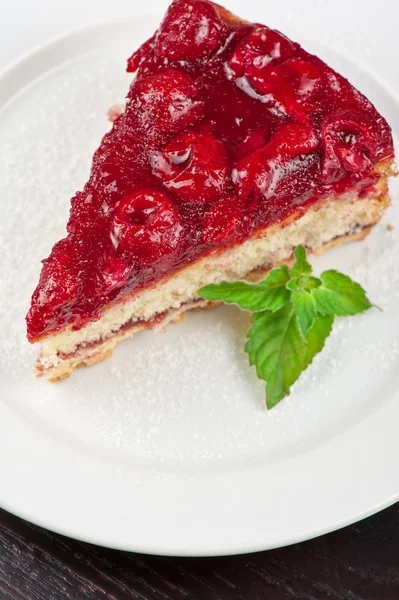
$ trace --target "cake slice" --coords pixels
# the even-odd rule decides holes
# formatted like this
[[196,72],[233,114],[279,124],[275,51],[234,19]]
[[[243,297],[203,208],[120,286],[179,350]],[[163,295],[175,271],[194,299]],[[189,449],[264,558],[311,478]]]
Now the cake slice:
[[389,204],[387,179],[393,172],[393,146],[390,127],[369,101],[346,80],[321,61],[278,32],[262,25],[244,22],[217,5],[205,0],[178,0],[172,3],[156,33],[128,61],[128,72],[136,72],[122,114],[112,116],[113,125],[94,154],[90,178],[84,188],[73,197],[66,237],[57,243],[44,263],[27,317],[28,341],[43,343],[36,371],[52,381],[66,377],[77,367],[93,364],[109,356],[117,343],[143,328],[159,328],[179,318],[188,310],[209,305],[196,294],[199,287],[224,280],[255,279],[274,266],[290,261],[295,247],[301,243],[311,252],[319,253],[342,242],[364,238]]

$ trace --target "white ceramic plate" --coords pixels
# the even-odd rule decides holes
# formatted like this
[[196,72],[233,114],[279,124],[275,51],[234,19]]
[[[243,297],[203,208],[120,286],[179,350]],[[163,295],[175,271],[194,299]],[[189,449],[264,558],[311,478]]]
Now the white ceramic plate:
[[[125,57],[156,28],[156,19],[136,19],[99,26],[64,37],[20,60],[0,77],[0,199],[0,265],[1,331],[0,404],[1,506],[47,528],[87,541],[121,549],[173,555],[209,555],[238,553],[272,548],[317,536],[369,515],[399,499],[397,423],[399,419],[399,306],[399,189],[393,188],[394,206],[366,242],[347,246],[313,261],[317,271],[330,267],[344,270],[364,284],[372,300],[384,309],[337,323],[325,349],[295,387],[290,397],[267,413],[264,402],[264,386],[259,382],[243,351],[248,316],[231,306],[189,315],[185,322],[161,334],[146,332],[121,345],[109,360],[54,386],[31,375],[35,352],[25,340],[24,316],[39,273],[40,261],[64,233],[70,198],[88,176],[92,153],[107,128],[106,111],[110,105],[122,101],[131,77],[123,72]],[[387,89],[359,67],[327,49],[305,43],[362,88],[399,132],[398,102]]]

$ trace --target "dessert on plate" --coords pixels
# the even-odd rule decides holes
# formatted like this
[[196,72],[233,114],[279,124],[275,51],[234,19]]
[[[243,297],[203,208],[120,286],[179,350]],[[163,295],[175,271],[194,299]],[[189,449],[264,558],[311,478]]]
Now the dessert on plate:
[[273,267],[291,260],[295,247],[302,243],[308,251],[318,253],[347,241],[364,239],[389,204],[387,179],[393,172],[394,153],[390,127],[373,105],[342,76],[279,32],[259,24],[248,23],[208,0],[176,0],[169,8],[157,32],[128,59],[128,71],[135,74],[123,112],[112,116],[113,124],[94,155],[89,182],[72,199],[66,237],[58,242],[44,263],[27,318],[28,340],[42,344],[36,372],[53,381],[66,377],[77,367],[93,364],[109,356],[117,343],[143,328],[162,327],[191,309],[209,305],[196,294],[198,289],[208,284],[240,279],[257,280]]

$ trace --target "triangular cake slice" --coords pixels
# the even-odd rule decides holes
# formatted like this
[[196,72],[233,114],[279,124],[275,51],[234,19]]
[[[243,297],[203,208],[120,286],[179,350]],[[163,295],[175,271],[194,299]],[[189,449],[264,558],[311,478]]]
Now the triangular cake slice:
[[110,354],[117,342],[146,327],[160,327],[180,317],[186,310],[207,305],[196,293],[201,286],[226,280],[255,279],[274,266],[289,261],[298,243],[317,253],[348,240],[362,239],[374,226],[389,203],[387,180],[393,169],[393,147],[390,127],[369,101],[346,80],[320,60],[278,32],[262,25],[244,22],[207,0],[178,0],[172,3],[157,32],[128,60],[128,72],[137,72],[128,93],[125,109],[116,119],[94,155],[90,178],[83,190],[73,196],[67,236],[56,244],[44,263],[27,318],[29,342],[43,342],[36,372],[53,381],[68,376],[74,368],[98,362]]

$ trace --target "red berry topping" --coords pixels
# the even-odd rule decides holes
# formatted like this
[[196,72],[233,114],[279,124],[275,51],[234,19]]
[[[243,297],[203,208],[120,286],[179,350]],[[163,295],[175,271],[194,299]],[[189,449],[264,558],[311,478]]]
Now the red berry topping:
[[312,128],[308,125],[300,123],[287,123],[280,126],[272,137],[268,144],[251,155],[239,161],[233,173],[239,197],[245,199],[250,196],[254,201],[262,197],[269,199],[275,194],[282,181],[290,171],[290,165],[299,157],[314,152],[318,147],[318,140]]
[[131,272],[131,266],[127,261],[120,257],[110,253],[107,257],[106,262],[102,269],[103,282],[102,283],[102,291],[104,295],[110,294],[116,290],[120,289],[129,279]]
[[189,132],[173,140],[167,146],[164,152],[153,152],[150,157],[153,173],[162,180],[163,184],[181,200],[196,203],[205,203],[217,200],[225,189],[228,182],[227,160],[223,144],[210,135],[198,134],[193,132]]
[[152,37],[143,44],[140,47],[127,61],[127,71],[134,73],[148,57],[150,55],[155,43],[155,35]]
[[282,155],[285,158],[291,158],[302,154],[306,154],[316,150],[319,144],[317,136],[312,126],[305,123],[300,123],[288,122],[283,124],[276,130],[269,143],[268,147],[271,152]]
[[236,152],[236,156],[237,160],[245,157],[264,147],[269,137],[269,133],[263,130],[258,129],[248,133],[244,139],[238,147]]
[[203,221],[203,239],[208,244],[220,244],[231,239],[238,230],[242,221],[243,212],[242,207],[236,196],[230,196],[218,202],[217,202],[205,213]]
[[74,303],[80,295],[82,290],[82,277],[80,272],[77,253],[69,239],[65,238],[58,242],[54,247],[49,257],[44,260],[39,283],[32,297],[31,307],[26,317],[28,328],[28,338],[31,339],[35,335],[41,334],[48,327],[48,323],[54,322],[57,318],[68,324]]
[[167,133],[177,133],[198,123],[203,115],[203,103],[194,80],[187,74],[176,69],[169,69],[163,72],[138,80],[132,88],[130,95],[132,105],[129,111],[129,127],[135,128],[136,133],[140,133],[145,136],[155,138]]
[[325,183],[332,183],[341,179],[347,173],[359,173],[369,170],[372,166],[372,161],[376,156],[379,145],[379,137],[375,127],[375,123],[371,121],[367,114],[360,111],[340,110],[329,115],[324,121],[322,131],[322,143],[324,152],[322,177]]
[[321,73],[317,67],[311,63],[303,59],[297,58],[291,58],[275,66],[270,72],[268,78],[269,84],[275,98],[285,109],[290,114],[300,109],[314,108],[315,100],[323,89],[324,79]]
[[81,289],[81,282],[78,277],[76,269],[76,253],[73,247],[67,238],[57,243],[50,257],[43,261],[43,268],[40,281],[41,287],[38,299],[39,304],[45,304],[54,308],[71,303],[78,295]]
[[258,93],[266,94],[271,91],[269,80],[269,74],[272,66],[281,61],[294,55],[296,47],[290,40],[277,31],[264,27],[260,27],[251,33],[239,43],[229,62],[229,67],[232,73],[235,78],[247,77],[247,78]]
[[167,195],[155,190],[143,190],[126,195],[121,201],[111,221],[110,233],[111,241],[117,253],[124,255],[130,259],[149,264],[162,258],[162,263],[169,263],[174,257],[178,251],[183,238],[183,228],[181,219],[175,206]]
[[157,33],[156,38],[155,52],[157,56],[173,61],[191,61],[209,56],[217,51],[223,44],[227,36],[227,29],[221,20],[216,10],[210,2],[201,0],[180,0],[172,3],[168,10],[160,28]]

